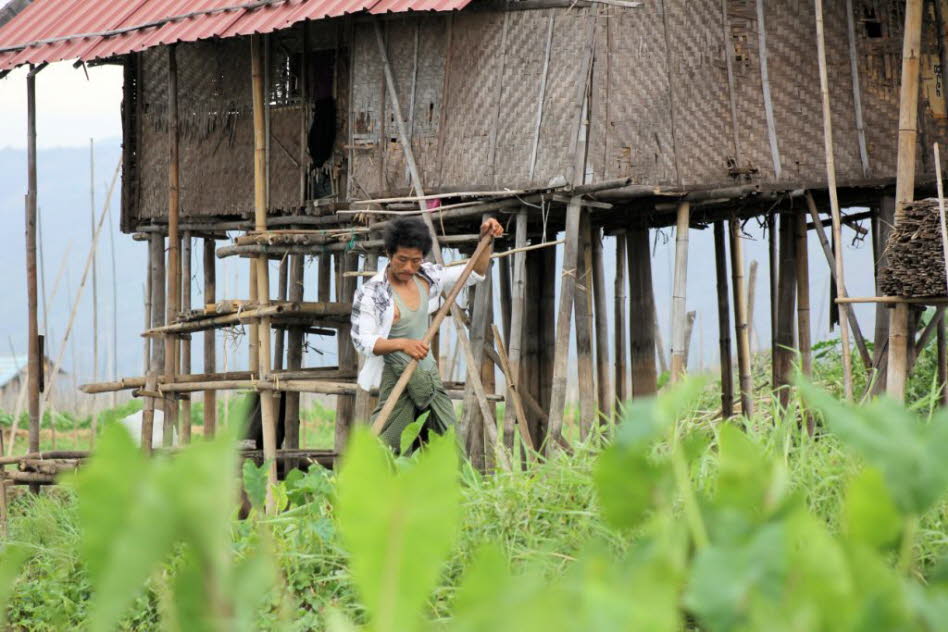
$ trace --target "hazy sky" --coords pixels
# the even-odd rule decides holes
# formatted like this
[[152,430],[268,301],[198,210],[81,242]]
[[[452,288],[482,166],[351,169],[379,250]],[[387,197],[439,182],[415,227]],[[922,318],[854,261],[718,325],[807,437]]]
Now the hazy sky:
[[[37,144],[42,148],[87,145],[90,139],[117,138],[121,136],[120,110],[123,74],[121,67],[112,65],[88,68],[88,80],[82,68],[73,68],[71,61],[50,64],[36,76]],[[21,67],[0,80],[0,148],[24,148],[26,144],[26,67]]]

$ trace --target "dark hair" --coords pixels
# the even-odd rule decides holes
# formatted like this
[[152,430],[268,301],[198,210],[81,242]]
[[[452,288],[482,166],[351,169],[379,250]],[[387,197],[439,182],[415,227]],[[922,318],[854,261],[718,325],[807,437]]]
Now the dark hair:
[[412,218],[397,218],[386,226],[384,233],[384,244],[387,255],[393,255],[399,247],[408,248],[418,248],[424,256],[428,255],[432,246],[432,239],[426,226],[420,219]]

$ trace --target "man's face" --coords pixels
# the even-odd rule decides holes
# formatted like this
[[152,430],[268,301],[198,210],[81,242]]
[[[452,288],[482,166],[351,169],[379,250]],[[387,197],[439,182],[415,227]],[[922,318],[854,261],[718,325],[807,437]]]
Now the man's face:
[[422,251],[417,248],[411,248],[399,247],[394,253],[390,255],[390,272],[395,279],[401,282],[407,282],[419,271],[424,258]]

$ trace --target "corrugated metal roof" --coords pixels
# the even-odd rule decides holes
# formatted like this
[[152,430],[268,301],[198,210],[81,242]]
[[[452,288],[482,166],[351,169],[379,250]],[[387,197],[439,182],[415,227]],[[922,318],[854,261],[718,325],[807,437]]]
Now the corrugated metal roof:
[[449,11],[464,8],[472,0],[257,0],[252,2],[237,0],[56,0],[36,0],[0,29],[0,71],[24,64],[61,61],[66,59],[95,60],[143,50],[150,47],[174,43],[266,33],[287,28],[299,22],[362,12],[376,14],[413,11]]

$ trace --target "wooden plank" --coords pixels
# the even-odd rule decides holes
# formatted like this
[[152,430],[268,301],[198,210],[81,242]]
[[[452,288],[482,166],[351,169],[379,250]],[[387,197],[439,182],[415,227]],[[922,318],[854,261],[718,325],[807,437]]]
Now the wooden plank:
[[629,318],[630,366],[632,398],[653,396],[657,391],[656,354],[655,347],[655,308],[652,278],[650,249],[648,229],[644,228],[628,229],[626,238],[630,301]]
[[731,253],[732,287],[735,315],[735,330],[738,358],[738,369],[742,414],[748,418],[752,418],[754,408],[752,371],[748,324],[748,309],[743,277],[744,258],[743,253],[743,245],[741,239],[740,222],[733,210],[729,222],[730,245]]
[[678,204],[676,228],[676,244],[671,318],[672,326],[671,383],[679,382],[684,375],[687,360],[685,356],[686,304],[687,276],[690,215],[690,205],[687,201]]
[[715,262],[719,336],[719,349],[721,380],[722,406],[722,418],[726,419],[733,416],[733,406],[734,396],[730,330],[730,306],[728,294],[727,259],[724,222],[719,220],[714,223]]

